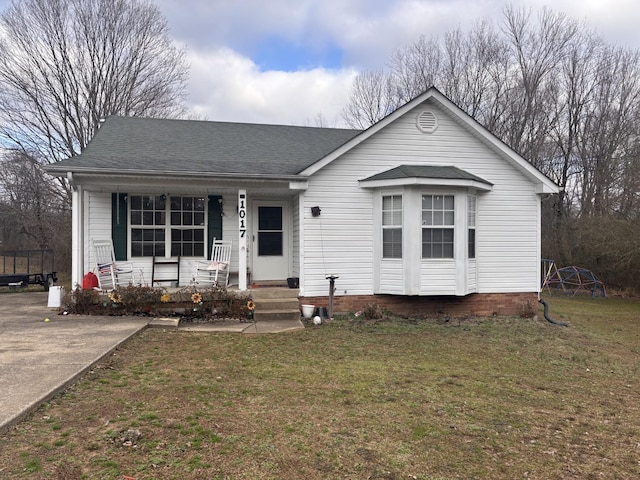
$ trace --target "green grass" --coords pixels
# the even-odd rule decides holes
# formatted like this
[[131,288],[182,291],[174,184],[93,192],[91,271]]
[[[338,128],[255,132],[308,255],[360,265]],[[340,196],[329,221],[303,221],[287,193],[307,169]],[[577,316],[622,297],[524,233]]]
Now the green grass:
[[[120,479],[125,475],[140,479],[315,479],[338,478],[360,479],[549,478],[640,478],[638,439],[640,435],[640,303],[632,300],[549,297],[550,315],[571,325],[564,329],[538,318],[442,319],[388,319],[375,322],[346,317],[325,325],[279,335],[201,334],[149,329],[126,344],[105,364],[40,410],[0,440],[0,470],[2,478],[68,479],[71,471],[78,478]],[[139,430],[143,436],[128,444],[122,441],[129,429]]]

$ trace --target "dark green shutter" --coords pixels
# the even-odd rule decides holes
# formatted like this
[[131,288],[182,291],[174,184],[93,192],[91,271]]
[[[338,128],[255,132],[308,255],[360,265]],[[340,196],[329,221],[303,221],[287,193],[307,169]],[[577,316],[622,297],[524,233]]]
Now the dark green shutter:
[[116,260],[127,260],[127,194],[123,193],[112,193],[112,238]]
[[207,231],[208,253],[208,258],[211,258],[211,249],[213,238],[220,240],[222,239],[222,196],[208,196],[208,227]]

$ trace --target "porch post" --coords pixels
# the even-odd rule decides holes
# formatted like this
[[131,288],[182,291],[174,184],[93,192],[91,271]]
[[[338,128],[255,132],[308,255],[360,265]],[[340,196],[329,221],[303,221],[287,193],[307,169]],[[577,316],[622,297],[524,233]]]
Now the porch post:
[[247,289],[247,217],[247,205],[246,190],[238,190],[238,200],[239,242],[239,251],[238,286],[239,290],[243,291]]
[[82,284],[84,258],[83,231],[83,214],[84,206],[83,197],[84,193],[82,187],[75,185],[72,191],[72,251],[71,288],[74,289]]

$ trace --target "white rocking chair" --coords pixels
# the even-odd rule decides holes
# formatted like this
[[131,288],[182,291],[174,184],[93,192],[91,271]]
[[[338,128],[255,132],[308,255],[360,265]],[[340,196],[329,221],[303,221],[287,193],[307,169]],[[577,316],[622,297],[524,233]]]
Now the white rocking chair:
[[130,262],[116,261],[113,245],[111,240],[92,240],[93,247],[95,258],[98,282],[101,290],[110,290],[115,288],[133,283],[133,266]]
[[197,284],[201,284],[213,286],[222,286],[226,288],[228,286],[229,278],[230,266],[232,247],[232,241],[218,240],[214,239],[212,245],[212,253],[210,261],[198,261],[196,265],[195,280]]

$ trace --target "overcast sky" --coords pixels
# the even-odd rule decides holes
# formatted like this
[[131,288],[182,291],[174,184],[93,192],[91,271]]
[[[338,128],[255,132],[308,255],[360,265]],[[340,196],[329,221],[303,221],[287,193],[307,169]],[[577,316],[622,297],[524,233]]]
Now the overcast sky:
[[[497,0],[154,0],[169,21],[172,37],[185,49],[191,68],[190,72],[188,106],[193,113],[203,119],[245,122],[314,125],[320,115],[331,126],[342,126],[341,112],[348,99],[353,78],[358,72],[383,67],[391,51],[415,42],[422,34],[436,36],[459,26],[465,28],[476,20],[486,18],[499,22],[505,2]],[[517,1],[511,2],[517,6],[531,6],[535,11],[548,4],[554,11],[563,12],[578,20],[584,20],[610,42],[640,48],[640,2],[636,0],[534,0]],[[3,10],[11,1],[0,0],[0,6]]]

